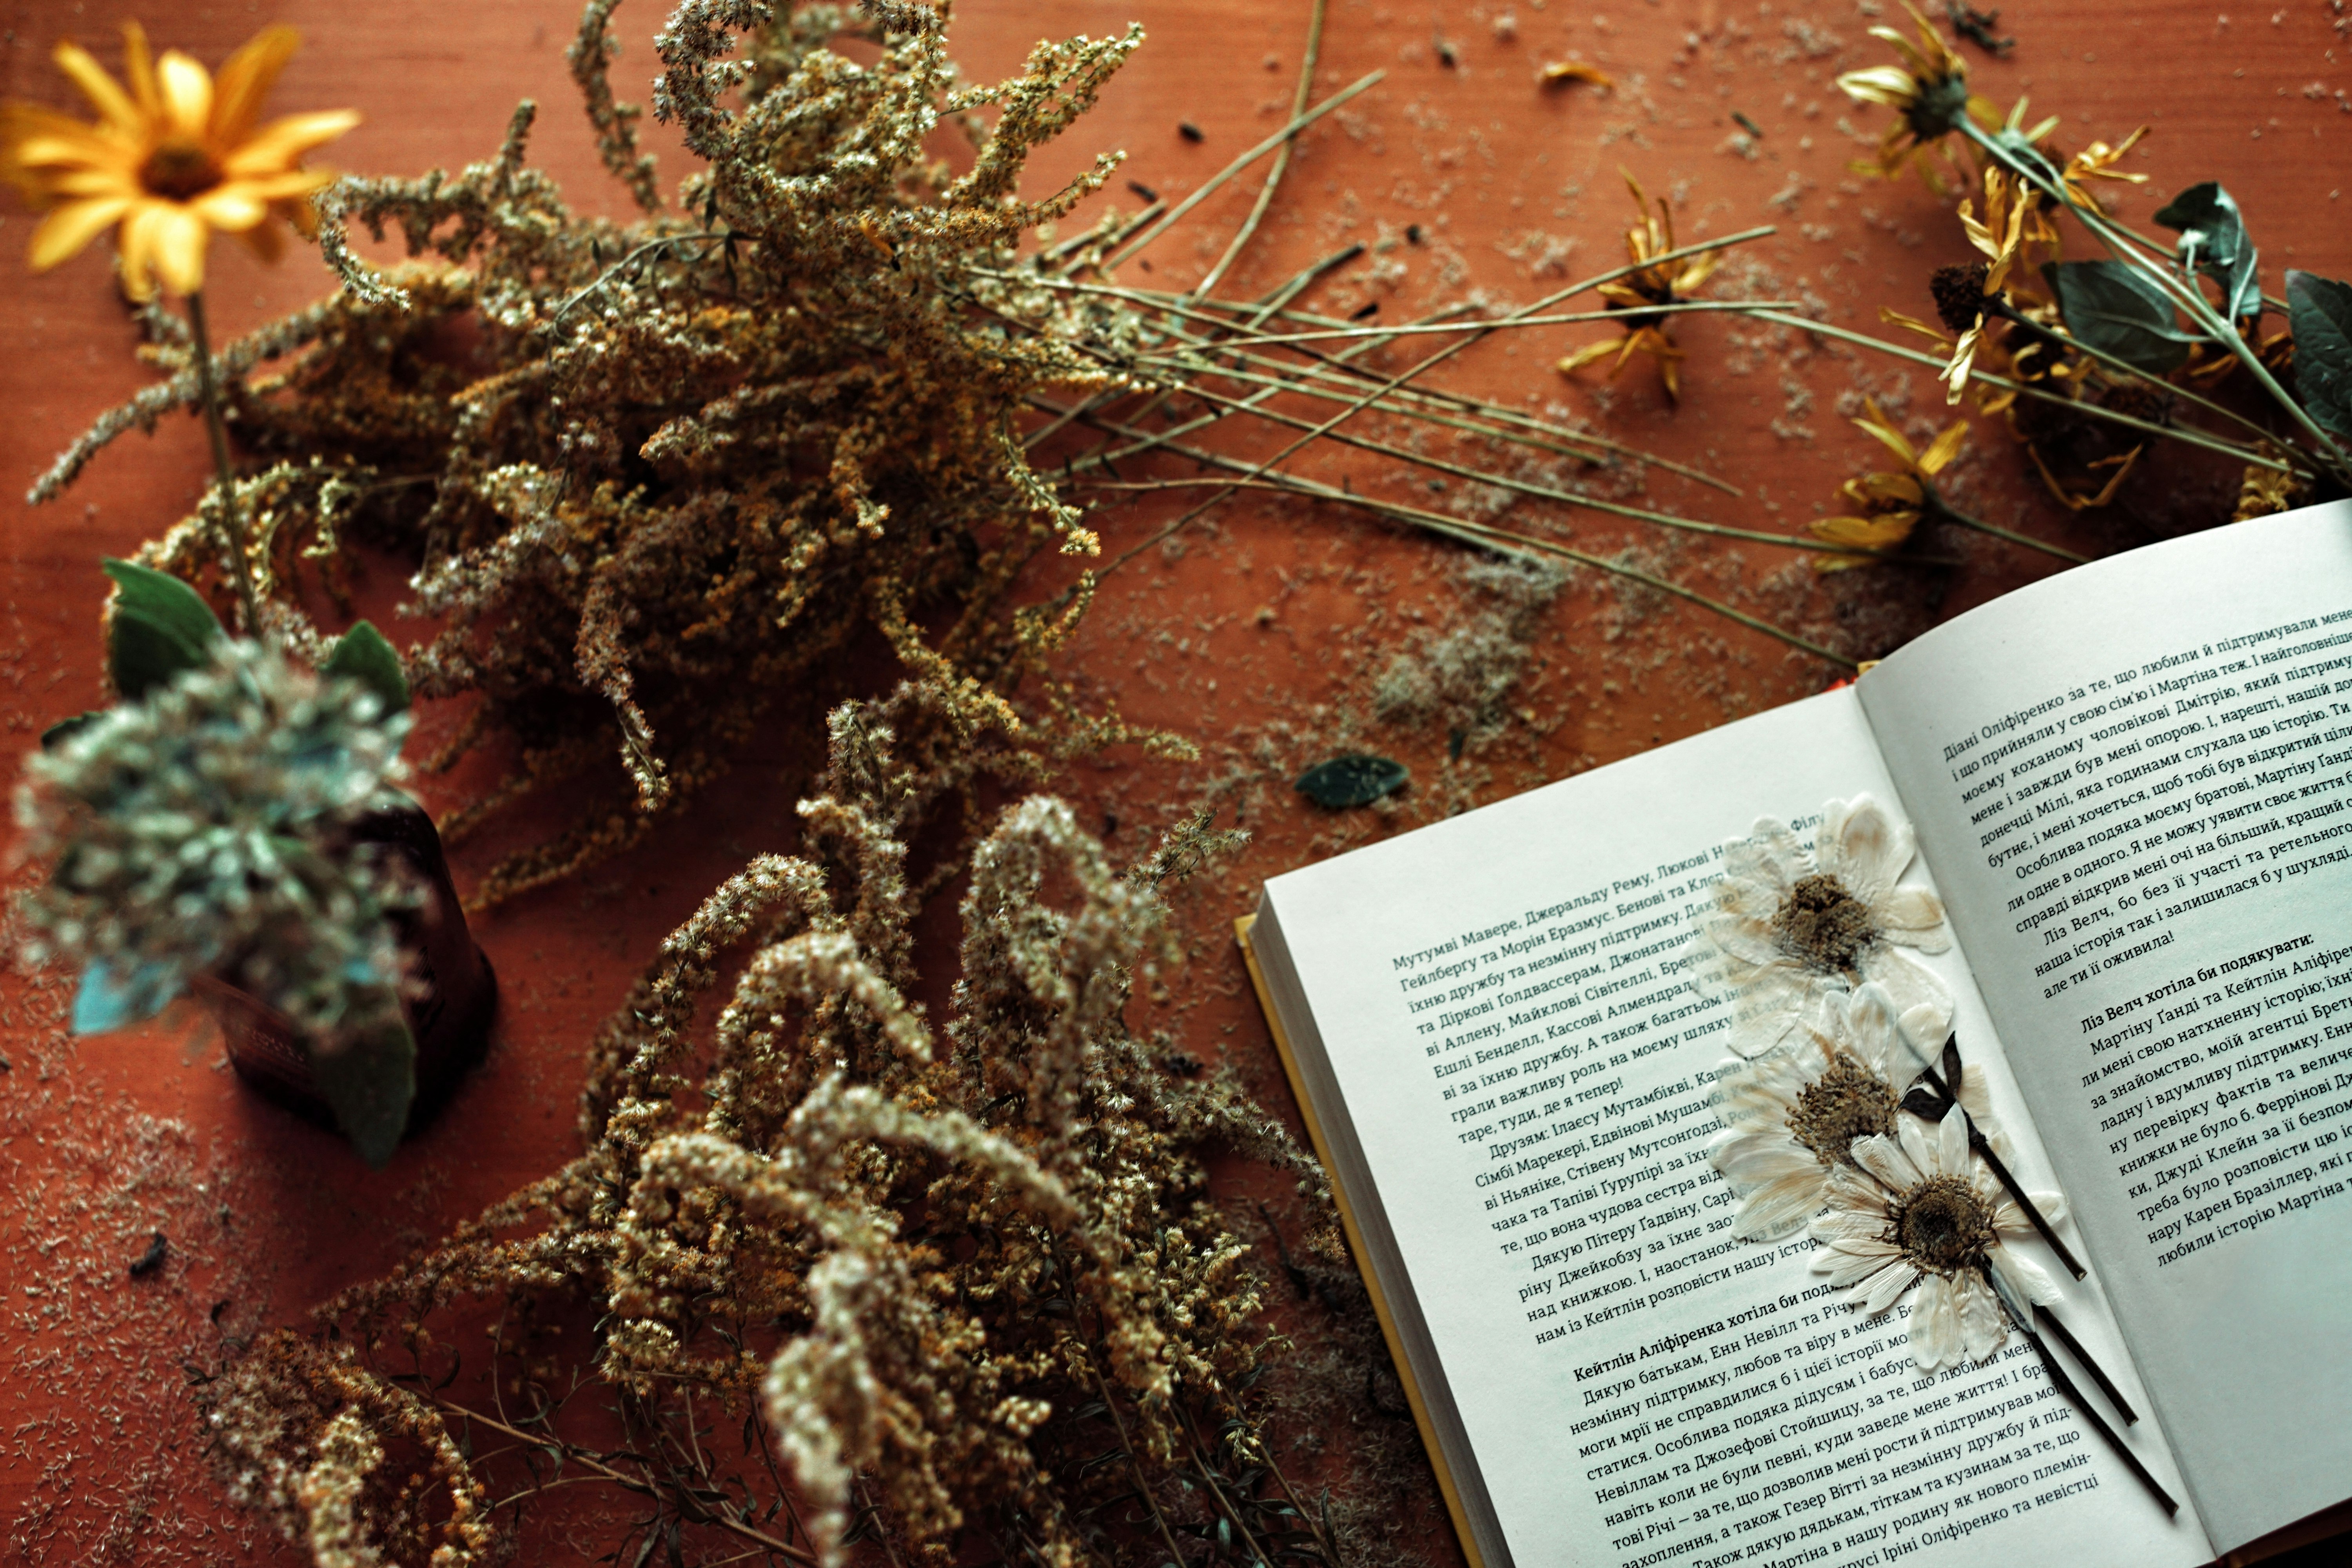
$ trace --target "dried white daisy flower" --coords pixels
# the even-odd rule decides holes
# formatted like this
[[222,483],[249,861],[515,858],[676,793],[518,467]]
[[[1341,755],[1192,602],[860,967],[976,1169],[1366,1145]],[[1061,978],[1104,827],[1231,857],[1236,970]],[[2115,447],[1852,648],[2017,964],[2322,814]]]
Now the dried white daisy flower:
[[[1874,1314],[1883,1313],[1917,1285],[1922,1293],[1909,1318],[1908,1343],[1917,1365],[1929,1374],[1958,1364],[1964,1356],[1981,1364],[2004,1342],[2007,1330],[1989,1272],[1997,1273],[2011,1300],[2050,1305],[2062,1300],[2053,1280],[2037,1265],[2004,1243],[2032,1233],[2030,1223],[1972,1158],[1966,1112],[1954,1110],[1930,1134],[1916,1118],[1901,1118],[1897,1134],[1859,1137],[1850,1150],[1857,1168],[1837,1167],[1828,1177],[1829,1211],[1812,1223],[1810,1233],[1822,1247],[1811,1262],[1835,1287],[1853,1287],[1845,1300]],[[2033,1193],[2028,1195],[2053,1221],[2063,1216],[2063,1201],[2056,1193]]]
[[1727,1044],[1741,1057],[1759,1058],[1822,1015],[1832,994],[1874,982],[1885,991],[1899,1014],[1927,1004],[1949,1014],[1952,999],[1940,980],[1895,949],[1905,946],[1938,953],[1951,945],[1940,900],[1923,888],[1896,885],[1916,854],[1913,834],[1870,795],[1826,804],[1810,852],[1784,823],[1759,818],[1748,837],[1725,846],[1723,876],[1713,891],[1718,911],[1706,916],[1685,952],[1686,971],[1701,994],[1727,997],[1736,1008]]
[[[1708,1159],[1743,1198],[1731,1234],[1746,1240],[1778,1240],[1796,1232],[1825,1202],[1830,1173],[1840,1167],[1853,1168],[1851,1148],[1857,1138],[1894,1133],[1899,1106],[1921,1072],[1922,1058],[1915,1047],[1944,1038],[1949,1026],[1949,1011],[1922,1003],[1899,1018],[1885,990],[1867,984],[1851,995],[1832,996],[1801,1021],[1785,1047],[1751,1062],[1730,1061],[1719,1074],[1715,1109],[1727,1128],[1707,1145]],[[1982,1110],[1980,1069],[1964,1074],[1960,1101],[1974,1114]]]

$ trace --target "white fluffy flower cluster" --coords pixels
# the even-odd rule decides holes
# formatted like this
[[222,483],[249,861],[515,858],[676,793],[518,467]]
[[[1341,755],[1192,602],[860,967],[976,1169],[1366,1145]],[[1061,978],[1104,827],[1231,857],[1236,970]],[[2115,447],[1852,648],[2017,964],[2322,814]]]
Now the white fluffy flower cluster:
[[[1951,943],[1940,902],[1930,890],[1901,882],[1916,854],[1912,832],[1870,796],[1826,804],[1810,849],[1782,823],[1767,819],[1723,851],[1724,875],[1685,957],[1695,987],[1732,1004],[1731,1059],[1718,1070],[1716,1109],[1726,1128],[1708,1144],[1708,1159],[1741,1197],[1732,1233],[1744,1240],[1776,1241],[1807,1226],[1823,1247],[1813,1264],[1868,1311],[1882,1312],[1923,1281],[1925,1300],[1910,1320],[1910,1347],[1928,1372],[1991,1354],[2005,1335],[1993,1275],[2014,1301],[2058,1300],[2048,1275],[2002,1243],[2032,1227],[1978,1163],[1969,1138],[1972,1124],[1990,1128],[1981,1068],[1966,1068],[1951,1084],[1957,1105],[1929,1093],[1940,1129],[1904,1108],[1950,1030],[1954,999],[1940,979],[1900,949],[1940,953]],[[2033,1194],[2045,1217],[2055,1217],[2057,1197]]]
[[216,972],[268,1002],[322,1043],[346,1037],[397,1014],[403,964],[387,915],[417,896],[351,831],[368,812],[402,801],[392,788],[408,721],[360,680],[320,677],[256,644],[221,639],[211,661],[136,702],[122,703],[28,762],[15,804],[27,852],[52,867],[49,882],[25,900],[33,960],[65,959],[83,971],[74,1023],[80,1033],[117,1026],[158,1012],[199,972]]

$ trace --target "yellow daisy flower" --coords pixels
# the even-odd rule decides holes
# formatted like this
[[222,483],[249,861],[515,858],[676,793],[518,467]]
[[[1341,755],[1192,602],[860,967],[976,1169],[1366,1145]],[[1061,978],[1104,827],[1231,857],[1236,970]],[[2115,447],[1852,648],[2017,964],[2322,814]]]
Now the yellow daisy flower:
[[[1957,421],[1938,434],[1924,453],[1916,449],[1872,399],[1867,401],[1870,418],[1855,418],[1852,423],[1886,446],[1903,464],[1900,471],[1874,473],[1844,482],[1840,491],[1856,510],[1853,514],[1816,519],[1810,531],[1825,542],[1889,552],[1906,543],[1935,500],[1931,479],[1956,458],[1965,441],[1969,427],[1966,419]],[[1822,555],[1815,557],[1816,570],[1825,574],[1868,563],[1858,557]]]
[[[1647,308],[1675,303],[1688,298],[1717,268],[1720,252],[1711,252],[1676,261],[1653,263],[1598,288],[1611,310],[1628,310],[1625,336],[1614,342],[1602,342],[1586,345],[1559,361],[1555,369],[1566,375],[1613,353],[1617,359],[1610,373],[1613,380],[1635,352],[1647,353],[1658,362],[1662,382],[1671,400],[1679,398],[1678,362],[1685,356],[1664,329],[1665,317]],[[1635,263],[1649,263],[1676,248],[1668,204],[1660,198],[1655,217],[1649,215],[1649,197],[1629,171],[1621,170],[1641,216],[1625,232],[1628,258]]]
[[1988,122],[1997,117],[1991,105],[1969,94],[1966,62],[1945,43],[1929,20],[1906,0],[1919,37],[1916,44],[1892,26],[1872,27],[1870,33],[1895,47],[1904,63],[1857,69],[1839,76],[1837,85],[1853,100],[1890,109],[1899,116],[1884,135],[1875,160],[1858,160],[1851,166],[1855,173],[1885,178],[1897,176],[1907,163],[1916,168],[1924,183],[1940,192],[1942,184],[1928,163],[1928,150],[1941,145],[1963,115],[1973,112]]
[[28,103],[0,106],[0,166],[47,216],[32,237],[29,260],[35,270],[47,270],[75,255],[109,225],[117,225],[124,288],[137,300],[151,299],[157,285],[190,295],[204,286],[206,247],[213,231],[236,234],[266,259],[275,258],[280,243],[268,220],[281,217],[307,236],[314,230],[310,197],[333,176],[300,167],[303,156],[359,123],[355,110],[318,111],[257,122],[261,104],[300,40],[289,27],[268,28],[232,55],[215,79],[199,62],[175,49],[152,60],[143,30],[132,23],[124,26],[127,91],[88,52],[69,42],[58,45],[53,58],[100,115],[90,126]]

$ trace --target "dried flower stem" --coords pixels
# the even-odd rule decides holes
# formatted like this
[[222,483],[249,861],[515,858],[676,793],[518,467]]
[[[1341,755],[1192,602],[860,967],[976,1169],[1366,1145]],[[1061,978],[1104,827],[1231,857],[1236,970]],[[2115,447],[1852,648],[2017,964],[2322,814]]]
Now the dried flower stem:
[[[1189,293],[1194,295],[1210,293],[1242,253],[1257,230],[1280,185],[1296,149],[1296,132],[1286,135],[1252,210],[1219,260]],[[1318,66],[1328,0],[1313,0],[1308,30],[1292,107],[1292,119],[1297,122],[1308,108],[1314,73]]]
[[[2019,1333],[2035,1352],[2042,1366],[2061,1393],[2082,1415],[2169,1516],[2178,1515],[2179,1504],[2082,1393],[2032,1326],[2032,1318],[2012,1298],[1997,1271],[1987,1267],[1984,1273]],[[2085,1366],[2093,1365],[2085,1356]]]
[[1144,1499],[1174,1563],[1181,1568],[1186,1559],[1173,1538],[1172,1532],[1136,1456],[1134,1445],[1115,1398],[1088,1351],[1087,1357],[1087,1367],[1108,1413],[1111,1417],[1138,1490]]
[[[1553,555],[1681,597],[1846,670],[1857,668],[1856,662],[1745,612],[1654,574],[1563,545],[1370,497],[1285,473],[1245,472],[1235,479],[1166,480],[1163,485],[1204,484],[1233,489],[1263,488],[1306,495],[1391,518],[1506,555],[1530,558]],[[1180,446],[1171,449],[1196,462],[1234,470],[1248,469],[1249,464],[1200,448]],[[1090,421],[1126,434],[1122,427],[1102,421]]]
[[1385,70],[1374,70],[1305,112],[1294,116],[1286,125],[1238,157],[1148,227],[1097,265],[1096,270],[1107,274],[1137,253],[1186,216],[1191,210],[1259,158],[1286,145],[1300,131],[1384,79]]
[[2088,1371],[2105,1396],[2121,1415],[2126,1425],[2136,1425],[2138,1419],[2136,1412],[2118,1388],[2060,1320],[2045,1305],[2036,1302],[2033,1309],[2036,1318],[2046,1326],[2066,1350]]
[[2090,558],[2078,553],[1987,522],[1954,509],[1928,486],[1922,485],[1933,498],[1925,509],[1931,516],[2047,554],[2073,564],[2085,564]]
[[[1630,263],[1558,290],[1502,318],[1466,328],[1462,338],[1381,383],[1250,469],[1251,478],[1265,474],[1386,394],[1410,383],[1517,319],[1538,314],[1559,301],[1649,266],[1730,247],[1777,232],[1771,226],[1762,226],[1675,250],[1640,263]],[[1229,496],[1230,489],[1200,503],[1114,560],[1098,576],[1106,575],[1136,553],[1166,539]]]
[[222,541],[247,632],[257,637],[264,635],[258,595],[226,436],[218,380],[210,348],[202,290],[187,295],[189,339],[210,446],[215,467]]
[[[762,1531],[717,1508],[707,1509],[707,1522],[715,1523],[761,1550],[816,1568],[818,1554]],[[658,1497],[658,1489],[646,1480],[622,1471],[572,1445],[562,1445],[562,1460],[592,1471],[594,1479],[640,1496]],[[487,1414],[458,1404],[436,1399],[436,1404],[446,1415],[488,1427],[536,1451],[550,1447],[550,1436],[544,1432],[533,1433]],[[520,1500],[519,1497],[502,1500],[501,1504]]]
[[[2059,395],[2028,383],[1974,369],[1970,380],[2062,406],[2158,437],[2170,437],[2230,456],[2241,463],[2307,478],[2307,471],[2249,447],[2191,427],[2158,425],[2116,410]],[[1754,319],[1842,341],[1941,371],[1944,360],[1904,345],[1804,317],[1789,315],[1770,310],[1752,311]]]

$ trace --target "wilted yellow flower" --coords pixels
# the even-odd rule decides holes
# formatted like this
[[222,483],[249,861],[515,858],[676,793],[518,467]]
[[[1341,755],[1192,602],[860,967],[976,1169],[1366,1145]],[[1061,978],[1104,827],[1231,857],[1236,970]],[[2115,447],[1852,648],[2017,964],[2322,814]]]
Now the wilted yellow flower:
[[[1679,399],[1678,363],[1685,356],[1665,331],[1665,317],[1650,308],[1685,300],[1717,268],[1719,253],[1711,252],[1676,261],[1654,262],[1598,287],[1610,310],[1633,311],[1624,320],[1626,335],[1616,342],[1600,342],[1578,349],[1558,362],[1557,370],[1566,375],[1614,353],[1617,360],[1611,372],[1612,380],[1636,351],[1651,355],[1659,364],[1662,382],[1670,398]],[[1641,216],[1625,232],[1627,254],[1634,263],[1648,263],[1676,249],[1668,204],[1661,198],[1652,217],[1645,191],[1629,172],[1621,170]]]
[[203,288],[208,237],[215,231],[236,234],[266,259],[275,258],[280,242],[268,220],[281,217],[307,236],[314,230],[310,197],[333,176],[300,167],[303,156],[359,123],[355,110],[332,110],[293,115],[258,125],[259,108],[300,40],[289,27],[268,28],[230,56],[215,80],[195,59],[173,49],[151,61],[145,34],[135,23],[124,26],[127,92],[88,52],[69,42],[58,45],[53,58],[98,110],[100,122],[89,126],[28,103],[0,106],[0,166],[47,215],[31,239],[29,259],[35,270],[45,270],[77,254],[105,227],[118,223],[123,284],[134,300],[152,298],[156,281],[183,295]]
[[[1922,454],[1895,427],[1873,399],[1866,401],[1870,417],[1853,419],[1853,424],[1886,446],[1902,463],[1899,472],[1875,472],[1844,482],[1840,492],[1857,509],[1854,514],[1817,519],[1811,526],[1811,532],[1825,542],[1888,552],[1907,542],[1922,516],[1936,503],[1931,479],[1956,458],[1969,432],[1967,420],[1957,420],[1940,433]],[[1815,569],[1825,574],[1868,563],[1863,558],[1849,556],[1816,555]]]
[[1884,134],[1876,160],[1856,160],[1851,166],[1855,173],[1892,178],[1910,163],[1931,189],[1941,191],[1941,183],[1928,163],[1927,153],[1955,130],[1963,115],[1973,112],[1989,121],[1996,116],[1991,105],[1969,94],[1966,62],[1944,43],[1931,22],[1906,1],[1919,35],[1916,45],[1892,26],[1871,27],[1871,35],[1890,44],[1902,58],[1903,64],[1868,68],[1841,74],[1836,84],[1854,100],[1893,109],[1900,117]]
[[2111,147],[2103,141],[2095,141],[2066,161],[2061,177],[2062,185],[2072,201],[2087,207],[2101,209],[2103,205],[2087,182],[2095,179],[2145,184],[2149,176],[2144,174],[2118,172],[2114,167],[2150,130],[2144,125],[2135,130],[2121,144]]
[[2297,504],[2305,488],[2294,474],[2251,463],[2242,469],[2241,494],[2231,521],[2242,521],[2290,510]]

